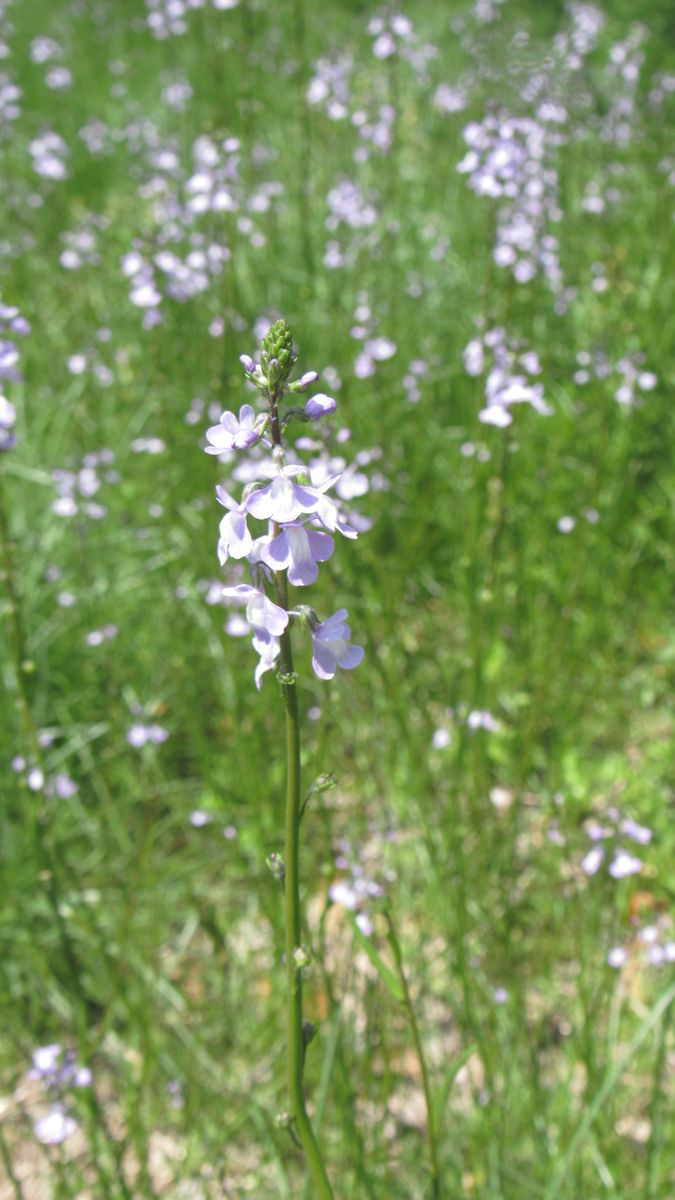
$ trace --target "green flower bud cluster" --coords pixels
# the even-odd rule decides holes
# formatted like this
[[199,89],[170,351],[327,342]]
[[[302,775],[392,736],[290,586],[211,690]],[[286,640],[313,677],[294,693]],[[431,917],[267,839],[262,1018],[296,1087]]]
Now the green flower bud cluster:
[[285,320],[279,320],[272,325],[263,339],[260,364],[262,371],[271,387],[285,384],[291,373],[297,358],[293,346],[292,334]]

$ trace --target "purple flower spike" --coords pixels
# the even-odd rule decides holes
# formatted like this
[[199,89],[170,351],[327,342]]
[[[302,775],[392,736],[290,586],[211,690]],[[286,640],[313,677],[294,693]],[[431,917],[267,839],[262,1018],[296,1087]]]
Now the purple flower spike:
[[249,404],[245,404],[240,408],[239,419],[230,410],[222,413],[218,425],[209,428],[206,432],[206,436],[211,445],[205,447],[206,453],[219,455],[230,450],[243,450],[255,444],[261,439],[264,422],[264,417],[255,415],[253,408]]
[[288,624],[288,615],[286,611],[269,600],[262,591],[250,585],[242,584],[236,586],[223,588],[223,596],[239,603],[246,604],[246,618],[258,638],[267,634],[276,637],[284,632]]
[[225,507],[230,510],[221,520],[219,530],[218,553],[220,564],[224,565],[230,557],[237,559],[245,558],[250,552],[253,544],[252,538],[247,526],[245,506],[238,504],[225,490],[222,486],[218,485],[216,491],[218,501]]
[[309,399],[305,406],[305,412],[308,417],[313,420],[318,419],[335,411],[337,406],[335,399],[324,394],[319,393]]
[[295,586],[302,586],[310,584],[316,580],[318,573],[317,563],[326,561],[331,557],[334,547],[334,539],[328,534],[305,528],[303,523],[295,522],[284,527],[279,534],[264,547],[261,554],[262,561],[274,571],[287,570],[289,582]]
[[321,679],[327,680],[333,678],[338,665],[344,669],[353,669],[360,664],[364,656],[363,647],[348,644],[351,632],[346,620],[348,613],[346,609],[341,609],[312,630],[313,653],[312,664],[315,674]]

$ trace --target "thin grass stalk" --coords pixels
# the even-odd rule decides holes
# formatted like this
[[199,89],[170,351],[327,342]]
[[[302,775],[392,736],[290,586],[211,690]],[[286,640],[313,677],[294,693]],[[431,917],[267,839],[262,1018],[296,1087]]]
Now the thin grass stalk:
[[421,1074],[427,1119],[426,1124],[426,1133],[431,1175],[431,1200],[441,1200],[442,1195],[440,1169],[429,1073],[412,997],[404,967],[402,953],[392,916],[390,911],[385,911],[388,928],[388,939],[393,952],[397,973],[400,980],[403,996],[403,1003],[406,1011]]

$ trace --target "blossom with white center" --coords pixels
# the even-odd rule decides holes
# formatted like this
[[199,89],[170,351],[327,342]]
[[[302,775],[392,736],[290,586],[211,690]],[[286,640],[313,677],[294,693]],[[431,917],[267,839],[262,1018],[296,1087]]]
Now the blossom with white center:
[[490,732],[497,732],[500,728],[500,724],[488,710],[472,710],[467,717],[467,727],[471,730],[483,729]]
[[479,412],[479,420],[483,423],[492,425],[500,428],[504,428],[511,424],[513,419],[511,415],[503,405],[499,404],[492,404]]
[[238,603],[246,604],[246,618],[256,635],[269,634],[276,637],[283,633],[288,624],[288,613],[268,599],[264,592],[250,585],[242,584],[223,588],[223,596]]
[[595,875],[599,869],[604,859],[604,850],[598,846],[594,846],[587,854],[581,862],[581,869],[588,875]]
[[219,528],[218,557],[221,565],[224,565],[229,557],[240,559],[246,557],[250,552],[253,544],[253,540],[247,526],[246,519],[246,504],[238,504],[225,490],[222,486],[218,485],[216,489],[216,493],[219,503],[230,511],[221,519]]
[[250,447],[258,442],[261,438],[265,422],[265,416],[256,416],[251,404],[245,404],[240,407],[239,417],[229,410],[222,413],[219,419],[219,424],[209,428],[206,432],[206,437],[211,444],[205,448],[207,453],[219,455],[229,450],[242,450]]
[[60,772],[50,780],[45,790],[48,795],[65,800],[70,798],[78,792],[78,786],[66,772]]
[[60,1106],[54,1106],[49,1113],[35,1122],[34,1127],[35,1136],[41,1143],[49,1145],[59,1144],[74,1133],[78,1129],[77,1122]]
[[266,544],[261,551],[261,560],[274,571],[287,570],[289,582],[295,586],[303,586],[313,583],[318,575],[318,563],[326,561],[331,557],[334,547],[334,539],[328,534],[306,528],[302,522],[293,522],[284,526],[278,535]]
[[624,878],[634,874],[640,873],[643,864],[640,859],[623,849],[618,849],[612,862],[609,867],[609,873],[613,878],[618,879]]
[[440,727],[434,731],[432,738],[432,744],[435,749],[446,749],[450,743],[451,739],[450,731],[445,728]]
[[374,925],[370,916],[366,913],[360,912],[355,917],[355,922],[361,933],[366,937],[371,937],[374,931]]
[[638,824],[630,818],[627,818],[621,822],[621,829],[622,833],[640,844],[647,845],[651,840],[653,835],[651,830],[647,827]]
[[304,478],[307,473],[301,466],[290,465],[281,468],[277,467],[277,474],[270,483],[262,488],[254,490],[249,496],[246,505],[247,511],[255,517],[265,520],[274,520],[281,524],[296,521],[301,515],[314,513],[321,505],[323,494],[335,481],[335,477],[323,481],[319,487],[294,481],[299,477]]
[[50,1076],[54,1074],[61,1059],[62,1053],[62,1046],[58,1043],[52,1043],[37,1048],[32,1054],[32,1061],[33,1065],[32,1070],[29,1074],[31,1078],[37,1078],[45,1076]]
[[627,953],[626,948],[619,946],[610,949],[607,956],[607,962],[609,966],[615,969],[621,968],[627,960]]
[[162,744],[169,736],[168,731],[158,724],[151,724],[147,725],[138,723],[131,726],[127,733],[126,737],[127,743],[135,748],[143,748],[147,743]]
[[339,609],[334,614],[312,629],[313,656],[312,664],[315,674],[322,679],[332,679],[338,666],[347,669],[353,669],[360,664],[364,656],[363,647],[348,644],[351,632],[346,620],[348,613],[346,609]]

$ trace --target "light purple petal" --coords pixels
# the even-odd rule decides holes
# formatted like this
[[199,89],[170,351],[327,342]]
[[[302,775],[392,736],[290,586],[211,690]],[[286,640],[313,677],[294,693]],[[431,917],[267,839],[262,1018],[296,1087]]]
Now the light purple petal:
[[232,445],[233,449],[241,450],[249,447],[257,443],[260,440],[261,434],[254,430],[245,428],[238,431],[232,438]]
[[221,414],[219,421],[220,425],[231,435],[237,434],[239,427],[239,422],[235,414],[228,410]]
[[290,562],[290,548],[285,530],[282,530],[277,537],[273,538],[269,543],[262,551],[260,556],[263,562],[273,570],[282,570],[287,568]]
[[222,595],[239,603],[248,603],[249,600],[260,594],[258,590],[251,585],[247,584],[238,584],[238,585],[222,587]]
[[345,650],[337,659],[338,665],[344,669],[352,669],[358,666],[363,661],[364,655],[364,651],[363,647],[356,645],[348,645]]
[[216,495],[219,503],[223,506],[230,510],[239,510],[240,506],[237,502],[221,485],[217,485],[216,490]]
[[316,639],[313,639],[313,649],[312,666],[315,673],[320,679],[328,680],[334,677],[336,669],[336,664],[335,659],[329,648],[324,644]]
[[274,502],[271,492],[272,485],[269,484],[264,487],[256,490],[250,494],[246,502],[246,507],[249,513],[257,518],[265,520],[270,518],[274,506]]
[[322,640],[329,641],[341,636],[343,624],[348,617],[348,610],[343,608],[338,610],[323,622],[319,626],[314,635]]
[[220,531],[219,554],[221,546],[227,551],[225,559],[221,559],[221,566],[226,560],[227,554],[236,559],[246,557],[252,546],[252,538],[247,527],[245,515],[235,511],[225,515],[220,522]]
[[204,448],[206,452],[212,454],[218,454],[232,449],[232,435],[225,430],[219,425],[208,428],[206,432],[206,436],[211,445]]
[[315,582],[318,575],[318,568],[314,560],[310,558],[289,564],[288,577],[290,583],[294,586],[307,586]]
[[332,554],[334,549],[334,539],[328,534],[313,530],[307,530],[307,535],[312,556],[315,561],[322,562],[328,561]]

